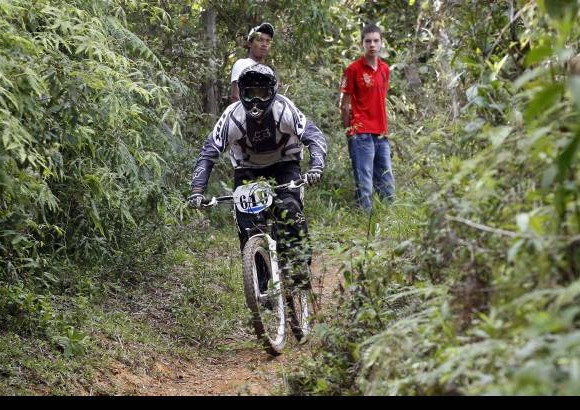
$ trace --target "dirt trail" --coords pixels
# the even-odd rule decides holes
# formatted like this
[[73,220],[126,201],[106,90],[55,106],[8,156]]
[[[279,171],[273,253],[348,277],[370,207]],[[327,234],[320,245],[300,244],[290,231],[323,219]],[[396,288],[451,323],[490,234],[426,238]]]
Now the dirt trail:
[[[253,395],[277,395],[284,394],[284,376],[301,355],[309,351],[309,345],[300,346],[296,344],[290,334],[284,354],[273,358],[257,345],[219,353],[219,358],[206,358],[195,361],[174,360],[170,361],[158,360],[147,375],[136,375],[128,368],[121,364],[112,369],[113,379],[109,375],[107,382],[108,386],[95,386],[96,389],[102,388],[109,391],[111,387],[120,394],[158,396],[182,396]],[[317,293],[321,295],[322,310],[327,313],[333,301],[332,296],[341,284],[338,269],[329,265],[322,255],[314,259],[312,267],[315,274],[315,288]]]

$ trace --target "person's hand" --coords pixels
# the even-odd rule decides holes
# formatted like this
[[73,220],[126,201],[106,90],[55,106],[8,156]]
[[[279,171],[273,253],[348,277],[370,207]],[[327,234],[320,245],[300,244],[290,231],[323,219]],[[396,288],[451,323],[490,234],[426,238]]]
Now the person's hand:
[[311,169],[307,171],[304,175],[305,180],[306,178],[306,183],[311,186],[317,183],[321,180],[322,175],[322,171],[320,169],[316,168],[311,168]]
[[205,199],[204,195],[199,193],[195,193],[188,197],[188,205],[193,208],[198,209],[202,208],[201,207],[202,203]]

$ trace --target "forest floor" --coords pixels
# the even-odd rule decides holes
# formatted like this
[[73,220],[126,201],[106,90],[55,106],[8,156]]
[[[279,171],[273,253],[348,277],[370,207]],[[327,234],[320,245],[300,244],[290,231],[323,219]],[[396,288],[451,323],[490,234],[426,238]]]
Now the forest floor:
[[[90,395],[100,391],[115,391],[122,395],[173,396],[192,396],[285,395],[285,376],[298,362],[302,355],[308,354],[314,346],[310,342],[300,346],[295,342],[290,332],[283,354],[273,358],[255,343],[255,336],[247,334],[248,343],[221,352],[214,357],[202,357],[186,360],[180,358],[159,356],[155,358],[154,363],[147,372],[136,373],[130,366],[117,362],[97,379],[91,391],[85,392]],[[329,266],[322,256],[314,257],[312,268],[315,277],[313,285],[320,298],[323,317],[331,312],[335,295],[342,287],[338,268]],[[227,346],[228,341],[222,343]]]

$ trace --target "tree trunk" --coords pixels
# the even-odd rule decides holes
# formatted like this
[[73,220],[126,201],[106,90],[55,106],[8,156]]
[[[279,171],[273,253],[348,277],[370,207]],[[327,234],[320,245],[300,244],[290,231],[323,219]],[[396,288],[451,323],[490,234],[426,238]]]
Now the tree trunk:
[[[218,99],[217,80],[216,81],[217,76],[215,59],[212,54],[208,63],[209,71],[209,79],[204,85],[204,89],[206,98],[205,103],[205,112],[216,115],[219,113]],[[217,43],[216,34],[216,11],[210,8],[203,12],[203,16],[207,39],[213,53],[216,48]]]

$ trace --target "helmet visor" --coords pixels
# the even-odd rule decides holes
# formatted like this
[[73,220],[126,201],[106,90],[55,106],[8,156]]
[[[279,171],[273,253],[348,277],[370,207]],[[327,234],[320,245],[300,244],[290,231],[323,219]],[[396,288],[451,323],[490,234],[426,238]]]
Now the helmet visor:
[[249,87],[241,89],[241,98],[246,101],[250,102],[256,99],[263,101],[268,101],[273,97],[273,92],[271,87]]

